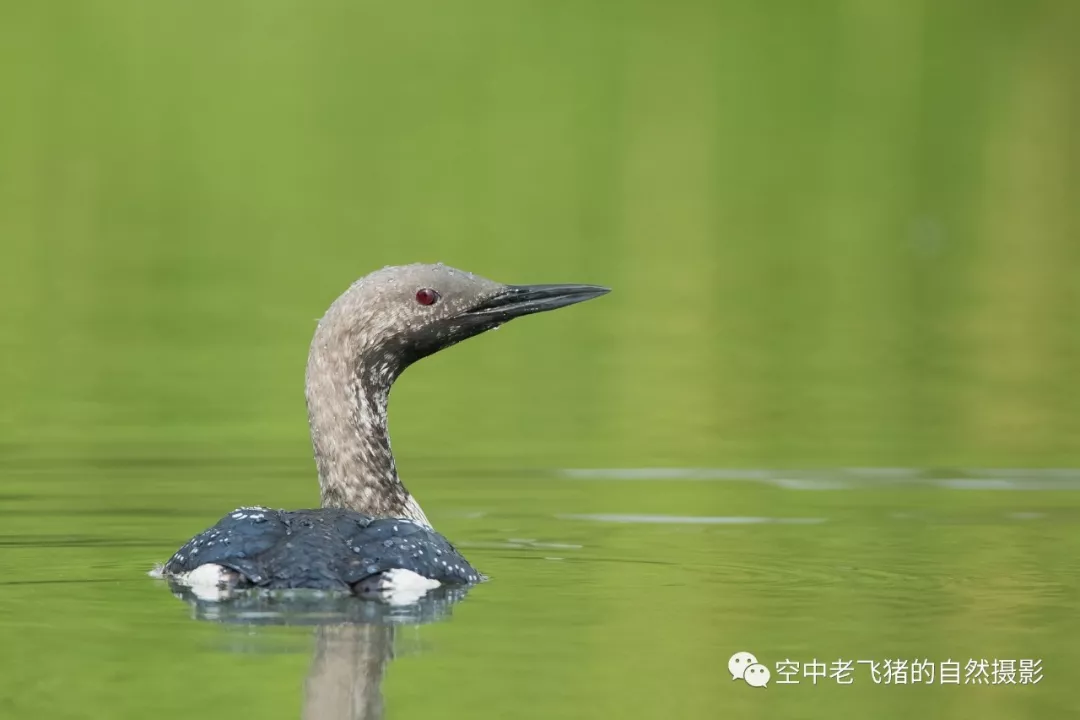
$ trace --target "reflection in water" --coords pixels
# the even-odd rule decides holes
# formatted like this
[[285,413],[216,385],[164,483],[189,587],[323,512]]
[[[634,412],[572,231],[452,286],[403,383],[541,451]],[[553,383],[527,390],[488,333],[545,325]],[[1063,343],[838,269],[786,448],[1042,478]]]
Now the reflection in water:
[[303,713],[304,718],[314,720],[325,718],[355,719],[381,718],[383,714],[383,701],[381,685],[386,666],[392,657],[394,629],[393,625],[368,625],[346,624],[319,627],[316,632],[316,644],[312,663],[306,680]]
[[395,633],[398,626],[426,624],[448,618],[453,605],[464,598],[467,592],[466,588],[439,588],[420,599],[404,604],[360,600],[354,597],[308,590],[286,591],[248,591],[235,594],[224,603],[200,598],[185,587],[170,584],[173,594],[191,605],[194,619],[236,625],[315,625],[315,643],[311,665],[305,682],[303,712],[305,720],[353,720],[383,717],[382,681],[388,664],[394,656]]

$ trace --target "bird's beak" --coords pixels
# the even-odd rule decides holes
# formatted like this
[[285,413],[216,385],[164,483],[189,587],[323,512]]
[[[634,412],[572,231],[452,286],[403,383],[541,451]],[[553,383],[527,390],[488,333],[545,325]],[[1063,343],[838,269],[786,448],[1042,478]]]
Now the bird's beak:
[[537,285],[506,286],[504,289],[465,312],[466,316],[498,322],[502,322],[525,315],[552,310],[581,302],[607,294],[611,289],[602,286],[578,284],[547,284]]

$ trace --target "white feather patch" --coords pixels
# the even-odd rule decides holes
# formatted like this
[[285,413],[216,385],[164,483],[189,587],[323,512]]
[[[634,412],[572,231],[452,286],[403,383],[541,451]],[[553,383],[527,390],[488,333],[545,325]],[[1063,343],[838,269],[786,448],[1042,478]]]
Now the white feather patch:
[[228,589],[228,579],[231,572],[220,565],[208,563],[200,566],[187,573],[178,574],[172,577],[176,582],[187,586],[198,599],[208,601],[218,601],[228,598],[231,594]]
[[391,605],[409,605],[417,602],[430,591],[441,586],[440,582],[406,569],[392,569],[361,582],[357,594],[366,599],[379,599]]

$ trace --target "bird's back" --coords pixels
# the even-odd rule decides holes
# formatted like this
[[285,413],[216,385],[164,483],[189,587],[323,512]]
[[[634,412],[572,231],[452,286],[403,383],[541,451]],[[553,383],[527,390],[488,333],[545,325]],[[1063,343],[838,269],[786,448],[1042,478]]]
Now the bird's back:
[[192,573],[202,566],[214,565],[234,571],[237,586],[271,589],[302,588],[349,591],[356,590],[359,584],[394,570],[406,570],[446,585],[472,584],[483,578],[444,537],[425,525],[406,519],[376,518],[346,509],[328,508],[291,511],[272,510],[264,507],[246,507],[230,512],[216,524],[193,538],[177,551],[164,568],[165,575],[176,577]]

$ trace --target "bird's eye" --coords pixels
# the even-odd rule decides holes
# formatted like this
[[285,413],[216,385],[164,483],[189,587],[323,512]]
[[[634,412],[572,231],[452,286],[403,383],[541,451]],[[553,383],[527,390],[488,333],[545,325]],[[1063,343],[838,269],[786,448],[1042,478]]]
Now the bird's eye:
[[416,301],[422,305],[429,306],[435,304],[440,297],[439,293],[433,289],[429,288],[422,288],[416,292]]

